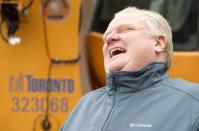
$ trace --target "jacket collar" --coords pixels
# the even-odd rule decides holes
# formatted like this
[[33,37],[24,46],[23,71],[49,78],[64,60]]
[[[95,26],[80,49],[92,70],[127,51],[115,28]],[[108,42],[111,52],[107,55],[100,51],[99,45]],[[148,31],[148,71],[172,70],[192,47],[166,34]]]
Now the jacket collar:
[[154,84],[163,79],[166,75],[167,66],[165,63],[159,62],[154,62],[156,63],[152,63],[139,70],[134,72],[124,71],[120,71],[111,73],[107,73],[106,76],[107,86],[107,90],[117,90],[120,92],[134,92],[142,90],[150,87]]

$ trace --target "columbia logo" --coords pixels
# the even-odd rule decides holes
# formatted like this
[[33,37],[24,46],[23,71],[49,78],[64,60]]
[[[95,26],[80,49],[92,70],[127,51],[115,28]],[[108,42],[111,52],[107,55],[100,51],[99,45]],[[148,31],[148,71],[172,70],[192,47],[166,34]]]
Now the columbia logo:
[[134,127],[137,128],[151,128],[152,126],[152,124],[146,123],[140,123],[136,122],[135,123],[131,123],[128,125],[132,128]]

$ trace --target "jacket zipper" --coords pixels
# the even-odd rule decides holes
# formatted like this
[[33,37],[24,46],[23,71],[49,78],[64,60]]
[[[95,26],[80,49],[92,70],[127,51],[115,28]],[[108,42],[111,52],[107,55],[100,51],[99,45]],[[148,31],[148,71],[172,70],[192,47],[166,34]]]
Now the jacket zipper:
[[110,76],[112,80],[111,79],[112,83],[111,85],[110,85],[113,90],[113,103],[110,111],[108,115],[102,128],[101,131],[106,131],[106,130],[108,126],[114,111],[116,100],[116,91],[117,91],[115,83],[115,78],[111,73]]

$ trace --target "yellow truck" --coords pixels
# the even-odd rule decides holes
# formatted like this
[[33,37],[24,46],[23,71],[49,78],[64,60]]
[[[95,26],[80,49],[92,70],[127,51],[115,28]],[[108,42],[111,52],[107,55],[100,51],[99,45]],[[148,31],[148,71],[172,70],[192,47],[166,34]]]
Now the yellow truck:
[[173,77],[180,77],[195,82],[199,82],[199,0],[177,0],[173,3],[172,0],[99,0],[8,0],[0,0],[0,93],[0,129],[3,131],[57,131],[82,96],[87,92],[105,85],[105,75],[103,67],[102,47],[103,45],[102,35],[115,12],[128,6],[135,6],[142,8],[150,9],[161,13],[170,23],[173,31],[174,51],[173,61],[168,74]]

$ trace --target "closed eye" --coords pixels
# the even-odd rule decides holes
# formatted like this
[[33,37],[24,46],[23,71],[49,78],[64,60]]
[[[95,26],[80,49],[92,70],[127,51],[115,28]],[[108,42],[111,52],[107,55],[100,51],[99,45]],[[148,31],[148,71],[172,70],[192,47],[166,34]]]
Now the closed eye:
[[135,30],[135,28],[129,25],[122,25],[118,27],[117,32],[120,33],[124,33]]
[[[131,25],[118,25],[120,26],[116,27],[115,31],[118,33],[125,33],[136,30],[135,26]],[[103,40],[105,41],[107,36],[108,35],[112,33],[113,30],[114,32],[113,28],[112,30],[106,31],[103,36]]]

